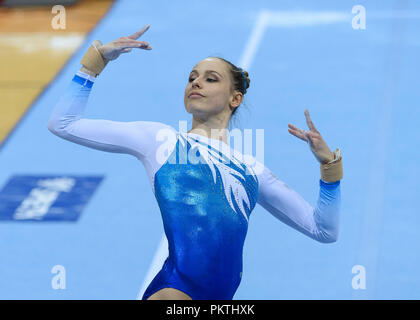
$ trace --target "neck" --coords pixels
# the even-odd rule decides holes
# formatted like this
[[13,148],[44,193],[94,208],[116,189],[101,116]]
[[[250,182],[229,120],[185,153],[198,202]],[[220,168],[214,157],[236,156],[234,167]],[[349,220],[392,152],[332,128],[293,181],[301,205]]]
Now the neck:
[[216,115],[216,117],[209,119],[204,120],[193,117],[193,122],[191,130],[188,131],[188,133],[194,133],[200,135],[205,136],[212,139],[220,140],[228,144],[227,138],[228,134],[227,130],[229,118],[225,117],[218,119]]

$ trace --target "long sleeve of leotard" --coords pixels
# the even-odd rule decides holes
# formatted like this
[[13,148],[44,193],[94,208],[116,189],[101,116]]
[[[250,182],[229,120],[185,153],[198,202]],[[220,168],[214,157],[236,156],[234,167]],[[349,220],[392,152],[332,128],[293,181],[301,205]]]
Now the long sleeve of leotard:
[[264,167],[259,179],[258,203],[273,215],[281,221],[308,236],[320,242],[327,243],[337,241],[339,226],[339,214],[341,198],[340,187],[340,181],[329,183],[319,180],[320,190],[316,206],[314,208],[302,198],[299,194],[276,177],[268,168]]
[[87,119],[83,118],[83,113],[86,107],[88,100],[95,78],[79,71],[74,77],[61,98],[60,98],[53,111],[48,123],[48,129],[57,136],[75,143],[96,149],[108,152],[131,154],[143,161],[150,155],[152,160],[153,154],[156,150],[156,137],[157,131],[165,128],[169,130],[169,126],[158,122],[144,121],[121,122],[97,119]]

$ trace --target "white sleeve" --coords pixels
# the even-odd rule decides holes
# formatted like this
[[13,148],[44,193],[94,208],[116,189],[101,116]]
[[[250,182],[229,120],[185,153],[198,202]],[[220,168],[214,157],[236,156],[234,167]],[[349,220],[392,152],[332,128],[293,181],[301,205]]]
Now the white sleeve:
[[82,118],[93,84],[95,78],[83,73],[78,72],[74,77],[68,88],[55,107],[49,120],[48,125],[48,129],[57,136],[75,143],[96,149],[108,152],[131,154],[143,161],[147,157],[154,158],[157,147],[157,136],[160,130],[165,131],[176,132],[173,128],[165,124],[157,122],[147,121],[120,122],[108,120]]
[[336,241],[338,237],[340,200],[340,181],[329,183],[320,180],[320,191],[316,207],[314,208],[303,199],[299,194],[276,177],[265,165],[259,177],[258,203],[275,217],[286,224],[308,236],[320,242],[327,243]]

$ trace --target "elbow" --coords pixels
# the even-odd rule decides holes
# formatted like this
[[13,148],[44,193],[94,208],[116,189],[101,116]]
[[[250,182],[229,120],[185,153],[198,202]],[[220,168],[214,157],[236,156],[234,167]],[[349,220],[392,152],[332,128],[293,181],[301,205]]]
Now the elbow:
[[55,135],[59,136],[62,133],[67,130],[68,124],[69,123],[66,124],[63,120],[63,119],[52,116],[51,117],[48,122],[47,127],[49,131]]
[[326,244],[334,243],[337,242],[338,238],[334,237],[330,238],[328,238],[320,240],[319,242]]
[[337,242],[338,240],[338,232],[331,233],[327,232],[321,232],[316,239],[318,242],[326,244],[331,243]]
[[54,126],[50,123],[48,123],[47,127],[50,132],[55,133]]
[[48,123],[47,127],[49,131],[55,135],[57,135],[57,128],[55,122],[50,120]]
[[67,128],[68,127],[62,126],[60,121],[52,120],[50,120],[47,125],[48,130],[55,135],[60,137],[61,136],[66,132]]

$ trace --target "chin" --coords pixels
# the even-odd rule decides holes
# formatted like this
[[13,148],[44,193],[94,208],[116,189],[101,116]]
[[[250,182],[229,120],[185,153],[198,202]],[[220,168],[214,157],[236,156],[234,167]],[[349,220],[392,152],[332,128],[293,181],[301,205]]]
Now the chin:
[[194,105],[189,105],[185,108],[187,112],[196,116],[202,116],[208,114],[208,110],[207,110],[204,108]]

